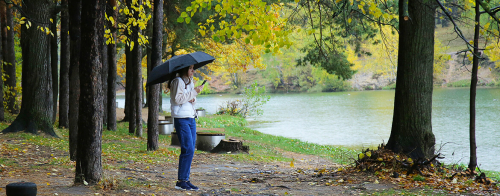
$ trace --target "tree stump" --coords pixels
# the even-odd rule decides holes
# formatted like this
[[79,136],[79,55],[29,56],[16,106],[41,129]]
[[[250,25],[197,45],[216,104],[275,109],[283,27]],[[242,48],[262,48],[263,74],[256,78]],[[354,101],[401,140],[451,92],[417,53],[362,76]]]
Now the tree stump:
[[233,139],[225,140],[227,139],[222,139],[218,145],[213,149],[209,152],[216,153],[225,153],[229,152],[234,153],[242,152],[249,153],[249,146],[243,146],[242,141]]

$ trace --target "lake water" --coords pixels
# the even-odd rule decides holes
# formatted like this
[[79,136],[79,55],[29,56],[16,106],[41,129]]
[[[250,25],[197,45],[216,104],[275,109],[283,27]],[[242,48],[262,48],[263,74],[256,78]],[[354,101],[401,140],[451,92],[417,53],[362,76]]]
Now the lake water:
[[[373,147],[387,141],[390,135],[394,100],[394,91],[359,91],[355,92],[343,92],[304,94],[272,94],[269,102],[263,106],[264,114],[251,120],[249,127],[263,133],[293,138],[318,144],[341,146],[358,150],[369,147]],[[469,156],[469,89],[465,88],[457,89],[435,89],[433,95],[433,114],[432,119],[433,129],[436,139],[436,150],[441,149],[440,152],[445,156],[444,163],[461,163],[468,164]],[[477,90],[476,115],[476,129],[478,164],[481,169],[500,171],[500,163],[496,155],[500,150],[500,89],[486,88]],[[199,96],[196,107],[203,107],[211,114],[215,113],[219,105],[226,101],[245,97],[241,95],[230,95],[224,94]],[[169,98],[163,98],[163,107],[166,111],[170,110]],[[124,106],[123,96],[118,96],[119,108]]]

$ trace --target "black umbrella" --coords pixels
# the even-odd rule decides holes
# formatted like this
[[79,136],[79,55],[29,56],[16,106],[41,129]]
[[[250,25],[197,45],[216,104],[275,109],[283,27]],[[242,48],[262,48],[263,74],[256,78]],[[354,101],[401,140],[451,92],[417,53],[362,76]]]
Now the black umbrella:
[[194,69],[197,69],[209,63],[214,62],[215,58],[209,55],[204,52],[197,52],[175,56],[166,61],[162,64],[154,68],[149,74],[148,79],[146,85],[147,86],[164,82],[170,80],[174,78],[177,71],[194,64]]

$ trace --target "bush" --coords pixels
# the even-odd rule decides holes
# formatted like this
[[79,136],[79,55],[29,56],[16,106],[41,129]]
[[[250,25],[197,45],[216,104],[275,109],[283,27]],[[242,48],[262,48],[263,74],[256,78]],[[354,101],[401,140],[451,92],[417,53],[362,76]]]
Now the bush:
[[470,87],[471,85],[471,81],[466,79],[465,80],[461,80],[453,82],[447,84],[447,87]]
[[382,90],[392,90],[396,89],[396,83],[393,83],[387,86],[382,87]]
[[268,100],[269,102],[270,96],[265,96],[265,86],[259,88],[258,85],[255,81],[254,84],[244,90],[245,94],[245,99],[240,100],[240,99],[229,101],[220,106],[216,114],[228,114],[234,116],[239,116],[244,117],[254,115],[262,115],[263,111],[261,108]]
[[216,114],[220,115],[227,114],[233,116],[239,116],[244,117],[248,115],[248,108],[246,103],[242,100],[238,100],[240,99],[236,100],[233,100],[225,102],[223,105],[219,106],[218,110]]

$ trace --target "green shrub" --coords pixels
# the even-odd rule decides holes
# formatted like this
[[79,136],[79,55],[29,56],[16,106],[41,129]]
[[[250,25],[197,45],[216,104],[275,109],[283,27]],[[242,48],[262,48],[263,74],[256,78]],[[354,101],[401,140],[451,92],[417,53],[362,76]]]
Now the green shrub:
[[418,175],[416,176],[414,176],[413,179],[415,181],[425,181],[425,177]]
[[461,80],[453,82],[448,83],[447,86],[448,87],[470,87],[471,85],[471,81],[466,79],[465,80]]
[[382,90],[392,90],[396,89],[396,83],[391,83],[393,84],[390,84],[387,86],[382,87]]
[[245,99],[240,99],[229,101],[220,106],[219,106],[218,110],[215,114],[228,114],[234,116],[239,116],[244,117],[252,115],[262,115],[263,111],[261,108],[271,97],[265,94],[266,91],[265,86],[259,87],[256,81],[252,85],[244,90],[245,94]]

